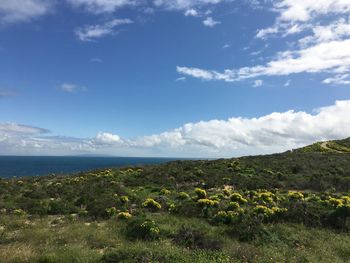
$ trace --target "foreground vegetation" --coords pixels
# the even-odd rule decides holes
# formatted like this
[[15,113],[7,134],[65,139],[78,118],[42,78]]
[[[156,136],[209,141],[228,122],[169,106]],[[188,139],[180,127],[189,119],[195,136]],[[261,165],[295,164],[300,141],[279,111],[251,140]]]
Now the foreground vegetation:
[[0,262],[350,262],[350,155],[346,150],[350,145],[350,139],[315,145],[280,154],[211,161],[178,161],[160,165],[102,170],[67,176],[54,176],[27,178],[0,179]]

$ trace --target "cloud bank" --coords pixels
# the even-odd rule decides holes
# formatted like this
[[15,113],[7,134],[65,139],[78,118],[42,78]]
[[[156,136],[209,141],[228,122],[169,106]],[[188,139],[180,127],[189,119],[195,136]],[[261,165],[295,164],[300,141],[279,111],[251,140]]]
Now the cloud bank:
[[100,132],[93,138],[74,138],[54,136],[46,129],[17,124],[7,123],[0,124],[0,154],[60,155],[88,153],[111,154],[119,156],[145,156],[210,157],[228,157],[255,154],[261,154],[285,151],[312,143],[316,141],[345,138],[350,136],[350,100],[336,101],[334,105],[319,108],[312,114],[307,112],[290,110],[285,112],[276,112],[263,116],[252,118],[235,117],[225,120],[218,120],[202,121],[194,123],[187,123],[180,127],[158,134],[131,139],[123,138],[116,134],[105,132]]

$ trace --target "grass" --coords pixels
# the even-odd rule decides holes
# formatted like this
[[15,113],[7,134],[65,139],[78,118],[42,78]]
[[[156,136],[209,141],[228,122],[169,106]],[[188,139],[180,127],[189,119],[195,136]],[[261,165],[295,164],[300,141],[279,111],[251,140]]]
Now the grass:
[[[126,223],[114,220],[106,220],[98,222],[91,222],[78,220],[74,221],[65,218],[57,225],[52,225],[53,217],[47,217],[30,220],[28,225],[28,219],[9,216],[1,218],[1,224],[6,233],[1,237],[0,252],[1,262],[88,262],[99,262],[103,259],[109,258],[110,262],[136,262],[135,258],[144,262],[152,258],[161,262],[349,262],[350,256],[350,235],[346,233],[338,233],[328,229],[308,228],[301,224],[266,224],[266,233],[252,242],[240,242],[226,233],[228,226],[222,225],[216,226],[195,218],[180,218],[176,216],[159,214],[155,214],[151,217],[158,222],[163,234],[161,239],[152,241],[132,241],[127,239],[123,233]],[[198,250],[193,250],[173,244],[172,236],[183,226],[200,230],[210,237],[223,242],[222,251]]]

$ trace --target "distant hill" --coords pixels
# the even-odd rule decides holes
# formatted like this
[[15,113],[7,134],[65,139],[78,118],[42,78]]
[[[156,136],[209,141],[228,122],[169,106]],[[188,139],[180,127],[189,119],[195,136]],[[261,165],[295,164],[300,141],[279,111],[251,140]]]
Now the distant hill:
[[297,152],[321,153],[350,153],[350,136],[349,138],[341,140],[334,140],[330,141],[318,142],[308,146],[299,149],[293,150]]

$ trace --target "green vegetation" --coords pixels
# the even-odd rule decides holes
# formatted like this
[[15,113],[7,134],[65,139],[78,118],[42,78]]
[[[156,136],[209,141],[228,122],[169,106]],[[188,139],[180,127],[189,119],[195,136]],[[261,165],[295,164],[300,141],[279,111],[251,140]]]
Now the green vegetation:
[[350,138],[347,139],[334,141],[332,141],[318,142],[309,146],[299,149],[296,151],[303,152],[311,152],[330,153],[350,153]]
[[321,143],[281,154],[209,161],[179,161],[158,165],[102,170],[67,176],[55,176],[0,179],[0,262],[36,262],[40,263],[69,262],[350,262],[350,155],[346,152],[350,144],[348,140],[327,142],[327,151]]

